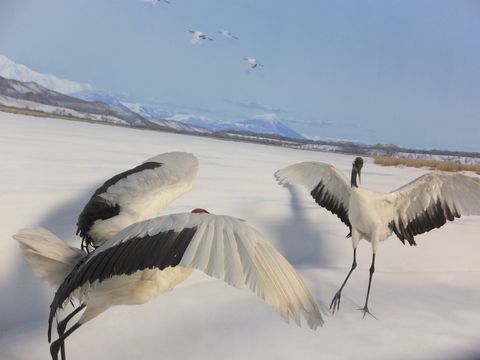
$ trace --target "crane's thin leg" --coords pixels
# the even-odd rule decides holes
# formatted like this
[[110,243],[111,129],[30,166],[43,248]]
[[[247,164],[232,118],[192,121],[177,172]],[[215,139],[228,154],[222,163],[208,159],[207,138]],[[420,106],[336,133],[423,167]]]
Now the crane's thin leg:
[[330,310],[334,313],[339,310],[341,295],[341,293],[346,283],[354,269],[357,267],[356,256],[356,248],[354,248],[353,253],[353,261],[352,266],[348,274],[340,288],[337,292],[332,300],[330,307]]
[[58,353],[60,349],[60,348],[64,343],[65,339],[81,326],[82,325],[78,322],[77,322],[69,329],[50,345],[50,351],[52,358],[52,360],[58,360]]
[[[78,313],[85,308],[86,304],[83,304],[70,313],[70,314],[57,324],[57,332],[59,336],[59,338],[64,334],[68,321],[69,321]],[[60,352],[61,350],[61,358],[62,360],[66,360],[65,349],[64,342],[63,344],[62,342]]]
[[375,253],[373,253],[371,266],[369,270],[370,274],[369,279],[367,294],[365,304],[365,307],[358,309],[361,310],[364,312],[363,317],[364,319],[367,313],[373,317],[376,318],[375,316],[371,314],[368,308],[368,304],[369,296],[371,285],[372,277],[375,270],[374,264],[375,262]]

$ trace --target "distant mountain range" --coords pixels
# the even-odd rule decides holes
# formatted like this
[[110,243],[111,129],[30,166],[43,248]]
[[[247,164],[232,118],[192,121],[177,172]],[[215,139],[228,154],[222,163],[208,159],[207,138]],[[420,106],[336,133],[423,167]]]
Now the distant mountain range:
[[[132,112],[129,107],[124,105],[119,99],[118,97],[104,91],[89,89],[91,90],[84,90],[76,92],[69,94],[70,96],[87,101],[101,102],[128,112]],[[141,114],[138,115],[144,116]]]
[[259,117],[230,123],[218,122],[215,121],[192,117],[185,117],[187,118],[177,120],[187,124],[206,128],[214,132],[230,130],[251,132],[259,134],[272,134],[295,139],[305,139],[305,137],[284,125],[282,122],[276,119]]
[[[476,164],[480,162],[480,153],[457,152],[434,150],[414,150],[402,148],[392,145],[367,145],[344,141],[326,141],[287,137],[281,135],[257,133],[247,129],[260,126],[260,131],[266,131],[264,127],[271,127],[282,126],[274,119],[256,119],[252,122],[248,120],[235,123],[236,129],[225,127],[220,123],[195,118],[188,115],[177,115],[175,120],[160,120],[152,121],[136,113],[127,111],[98,101],[88,101],[79,99],[50,90],[34,82],[24,82],[0,77],[0,111],[25,113],[29,115],[55,117],[102,122],[126,126],[131,126],[163,131],[172,131],[181,133],[196,134],[215,138],[273,145],[298,149],[346,153],[358,155],[375,156],[382,155],[454,161],[459,161],[465,163]],[[130,104],[133,109],[137,107]]]
[[[67,108],[76,111],[75,116],[84,117],[86,113],[98,121],[105,121],[144,127],[162,127],[178,131],[206,133],[230,130],[251,132],[262,134],[270,134],[297,139],[305,139],[302,135],[289,128],[277,119],[257,117],[231,123],[209,120],[197,115],[178,113],[161,109],[157,107],[132,101],[107,92],[94,89],[91,85],[79,83],[59,78],[53,75],[40,73],[30,69],[24,65],[18,64],[4,56],[0,54],[0,77],[3,77],[0,87],[0,93],[11,99],[3,99],[4,106],[8,102],[9,106],[15,105],[13,99],[30,102],[29,108],[35,107],[34,103],[51,106],[55,108],[42,108],[42,111],[51,112],[65,112]],[[5,80],[17,80],[17,83]],[[27,106],[25,103],[16,105]]]
[[125,126],[141,127],[155,130],[194,134],[229,140],[266,144],[305,150],[337,152],[359,155],[374,156],[381,155],[455,161],[477,165],[480,161],[480,153],[458,152],[438,150],[415,150],[382,144],[370,145],[347,141],[314,140],[306,138],[286,126],[272,114],[266,114],[250,119],[228,123],[216,121],[194,114],[179,113],[140,103],[105,92],[96,90],[88,84],[82,84],[35,72],[23,65],[19,65],[0,54],[0,110],[31,115],[101,122]]
[[238,121],[231,123],[210,120],[203,117],[190,114],[175,113],[159,109],[156,107],[134,102],[130,102],[125,100],[121,100],[117,97],[105,92],[91,91],[82,91],[71,95],[89,101],[100,101],[125,110],[134,112],[151,121],[160,124],[166,121],[178,122],[180,124],[188,125],[198,129],[202,129],[214,132],[229,130],[252,132],[262,134],[272,134],[297,139],[305,139],[305,137],[286,126],[280,121],[276,119],[259,117]]
[[134,112],[117,107],[98,101],[88,101],[80,99],[48,89],[34,82],[23,82],[11,79],[6,79],[0,76],[0,105],[21,109],[49,114],[54,116],[69,117],[85,120],[99,121],[109,123],[168,131],[176,131],[194,133],[200,133],[205,132],[207,130],[174,121],[165,120],[163,121],[153,122]]

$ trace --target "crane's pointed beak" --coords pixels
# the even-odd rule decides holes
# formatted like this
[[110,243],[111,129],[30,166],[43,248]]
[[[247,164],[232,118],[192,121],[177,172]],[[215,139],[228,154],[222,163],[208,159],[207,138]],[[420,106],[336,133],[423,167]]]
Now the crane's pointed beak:
[[359,182],[360,185],[361,183],[361,169],[362,169],[361,167],[357,167],[358,170],[357,171]]

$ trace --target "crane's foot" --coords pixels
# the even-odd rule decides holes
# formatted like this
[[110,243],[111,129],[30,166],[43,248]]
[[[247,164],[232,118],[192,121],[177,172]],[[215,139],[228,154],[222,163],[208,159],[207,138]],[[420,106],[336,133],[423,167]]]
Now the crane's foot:
[[341,291],[337,291],[337,292],[332,300],[329,308],[333,315],[337,311],[339,311],[341,296]]
[[377,317],[374,316],[369,310],[367,306],[365,306],[362,308],[356,309],[362,311],[363,311],[363,319],[365,318],[366,314],[368,314],[374,318],[378,320]]

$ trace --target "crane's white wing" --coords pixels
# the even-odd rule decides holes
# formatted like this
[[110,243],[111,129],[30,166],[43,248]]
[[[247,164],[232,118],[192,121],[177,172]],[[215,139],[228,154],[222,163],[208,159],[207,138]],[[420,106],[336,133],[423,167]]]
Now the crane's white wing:
[[277,171],[274,175],[280,184],[295,184],[304,186],[315,200],[317,204],[325,208],[339,217],[341,221],[351,228],[351,225],[348,216],[348,212],[351,189],[348,180],[342,172],[332,165],[326,163],[310,161],[294,164]]
[[408,240],[411,245],[415,245],[414,236],[440,227],[445,224],[447,220],[452,221],[462,215],[480,215],[480,179],[456,173],[438,172],[432,172],[420,177],[391,193],[389,197],[393,201],[394,215],[390,227],[402,241]]
[[96,247],[126,227],[136,222],[155,217],[171,202],[192,188],[198,169],[198,159],[190,153],[178,152],[171,152],[158,155],[146,161],[137,167],[113,176],[97,189],[80,214],[77,224],[77,232],[86,243]]
[[51,306],[51,320],[55,311],[70,295],[76,289],[88,282],[102,281],[113,276],[132,274],[137,271],[154,268],[162,270],[170,266],[177,266],[198,269],[237,288],[248,288],[277,310],[287,322],[292,318],[298,325],[302,316],[306,319],[310,327],[314,329],[323,323],[317,304],[300,276],[282,255],[254,229],[241,220],[231,217],[200,213],[182,213],[160,217],[135,224],[125,229],[98,248],[68,276],[58,290]]

